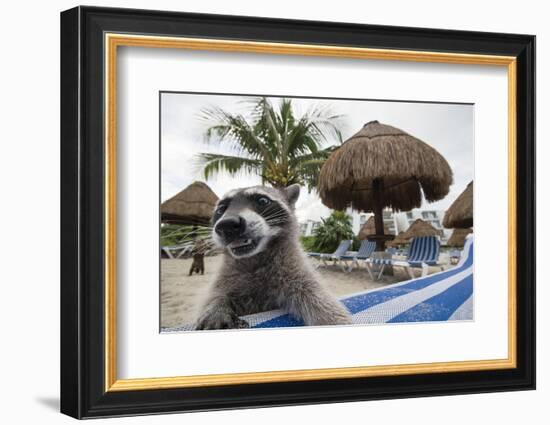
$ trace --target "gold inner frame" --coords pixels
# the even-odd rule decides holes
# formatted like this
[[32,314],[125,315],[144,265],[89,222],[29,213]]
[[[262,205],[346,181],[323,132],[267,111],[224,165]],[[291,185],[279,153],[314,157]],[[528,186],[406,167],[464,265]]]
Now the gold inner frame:
[[[420,373],[440,373],[464,371],[478,371],[515,368],[517,363],[516,352],[516,179],[516,58],[512,56],[503,56],[347,47],[333,46],[187,38],[105,33],[105,41],[105,195],[105,391],[122,391],[278,382],[415,374]],[[240,373],[128,379],[117,379],[116,366],[117,359],[116,318],[116,233],[116,186],[117,62],[117,50],[119,46],[241,52],[268,54],[316,56],[399,61],[502,66],[507,68],[508,76],[508,308],[508,357],[504,359],[352,367]]]

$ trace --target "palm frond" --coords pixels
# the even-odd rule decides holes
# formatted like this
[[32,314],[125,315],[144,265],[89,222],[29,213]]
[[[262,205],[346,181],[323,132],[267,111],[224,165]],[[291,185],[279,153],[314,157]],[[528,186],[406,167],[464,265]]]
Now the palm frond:
[[256,172],[262,168],[262,161],[257,159],[247,158],[237,156],[233,156],[209,153],[200,153],[197,157],[199,164],[203,170],[203,174],[205,179],[218,174],[224,171],[233,176],[244,170],[250,173]]
[[273,161],[272,155],[262,139],[258,135],[255,130],[242,115],[236,114],[231,114],[218,107],[205,108],[201,112],[201,118],[210,123],[214,123],[205,131],[206,140],[209,141],[216,137],[219,142],[228,141],[233,149],[241,153],[246,153],[257,158],[262,157],[267,161]]
[[333,114],[327,106],[312,106],[303,116],[302,116],[289,135],[286,148],[286,154],[292,157],[308,151],[313,152],[322,147],[326,143],[335,140],[341,141],[342,139],[340,128],[342,116]]

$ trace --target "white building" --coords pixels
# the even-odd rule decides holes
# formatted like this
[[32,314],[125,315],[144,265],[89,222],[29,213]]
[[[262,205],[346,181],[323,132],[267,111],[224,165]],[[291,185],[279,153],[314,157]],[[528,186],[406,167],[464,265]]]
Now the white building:
[[[431,224],[434,228],[438,230],[440,234],[442,242],[445,243],[451,235],[453,229],[445,229],[442,224],[445,211],[437,210],[427,210],[414,209],[408,212],[394,212],[390,209],[383,210],[383,218],[384,224],[391,234],[396,235],[400,232],[406,231],[413,222],[417,219],[421,219]],[[352,219],[352,228],[355,235],[357,235],[363,225],[373,214],[354,211],[348,208],[346,212]],[[308,220],[300,223],[300,231],[303,236],[311,236],[316,228],[321,225],[321,221]]]
[[309,219],[307,220],[299,223],[300,231],[301,235],[304,236],[312,236],[314,232],[314,230],[320,226],[322,221],[318,221]]

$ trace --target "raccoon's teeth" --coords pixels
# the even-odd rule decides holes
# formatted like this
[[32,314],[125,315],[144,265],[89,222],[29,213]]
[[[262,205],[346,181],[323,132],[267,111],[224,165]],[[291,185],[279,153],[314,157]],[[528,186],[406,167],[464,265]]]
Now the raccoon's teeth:
[[237,243],[232,243],[231,246],[233,248],[238,248],[246,246],[251,244],[252,242],[252,240],[250,239],[245,239],[247,240],[240,241]]

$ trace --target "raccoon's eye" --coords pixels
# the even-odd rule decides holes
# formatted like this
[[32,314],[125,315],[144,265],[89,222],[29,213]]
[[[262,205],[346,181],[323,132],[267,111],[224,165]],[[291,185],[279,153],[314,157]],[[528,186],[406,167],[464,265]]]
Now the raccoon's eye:
[[228,207],[224,204],[220,205],[219,205],[215,212],[216,214],[220,215],[224,213],[227,208]]
[[271,201],[269,198],[265,197],[259,197],[256,201],[256,202],[259,206],[264,207],[271,203]]

